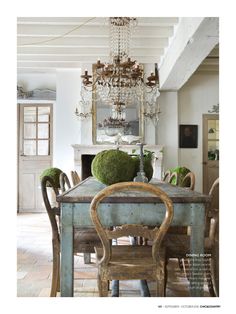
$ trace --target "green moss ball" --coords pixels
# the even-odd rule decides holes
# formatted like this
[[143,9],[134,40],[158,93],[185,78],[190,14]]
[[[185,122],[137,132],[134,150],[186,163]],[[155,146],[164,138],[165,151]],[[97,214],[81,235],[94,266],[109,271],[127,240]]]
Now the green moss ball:
[[59,188],[60,188],[60,180],[59,182],[60,175],[62,172],[63,171],[58,168],[54,168],[56,167],[52,168],[48,168],[44,170],[40,176],[40,180],[44,179],[43,178],[43,177],[48,176],[53,180],[56,187]]
[[101,152],[96,155],[92,162],[91,168],[93,176],[106,185],[110,185],[115,183],[122,182],[133,181],[134,174],[135,168],[135,164],[131,156],[130,156],[125,152],[118,150],[107,150]]

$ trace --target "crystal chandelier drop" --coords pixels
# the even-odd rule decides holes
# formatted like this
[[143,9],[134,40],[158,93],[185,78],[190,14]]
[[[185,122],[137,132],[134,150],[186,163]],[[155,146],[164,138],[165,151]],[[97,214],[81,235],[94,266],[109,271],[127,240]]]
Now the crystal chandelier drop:
[[138,105],[142,101],[148,106],[149,103],[155,103],[157,98],[160,94],[158,89],[159,85],[159,80],[157,66],[150,76],[145,79],[143,66],[139,64],[136,60],[132,60],[129,56],[131,28],[137,25],[137,19],[130,17],[109,17],[110,37],[110,63],[102,63],[99,58],[96,64],[93,64],[93,76],[89,74],[87,70],[81,75],[82,81],[82,89],[81,91],[82,99],[88,99],[87,92],[96,90],[96,92],[102,102],[112,106],[112,119],[116,119],[119,121],[125,120],[125,108],[130,104],[137,103]]

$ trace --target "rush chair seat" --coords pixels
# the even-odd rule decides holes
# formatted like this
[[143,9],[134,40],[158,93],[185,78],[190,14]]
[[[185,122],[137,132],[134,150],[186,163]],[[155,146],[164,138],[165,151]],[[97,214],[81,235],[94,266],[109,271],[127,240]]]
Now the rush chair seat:
[[[52,207],[49,201],[48,193],[47,188],[49,186],[53,189],[55,194],[59,196],[59,190],[55,186],[54,182],[51,177],[46,176],[41,179],[41,186],[42,194],[47,213],[50,221],[52,233],[52,242],[53,264],[52,279],[50,297],[55,297],[60,290],[60,207]],[[76,229],[74,232],[74,245],[73,250],[75,255],[79,253],[87,253],[89,249],[89,251],[94,253],[94,246],[101,243],[99,238],[94,229],[90,228],[93,230],[82,230]]]
[[[219,245],[218,241],[219,237],[219,208],[213,208],[212,204],[215,204],[215,197],[218,196],[216,192],[219,187],[219,179],[220,178],[216,179],[211,188],[209,194],[211,197],[211,202],[207,210],[206,215],[206,220],[204,246],[204,253],[209,254],[204,262],[207,282],[210,295],[214,297],[215,296],[219,296]],[[166,234],[165,241],[167,262],[169,258],[176,258],[184,260],[185,271],[188,279],[188,272],[189,264],[186,258],[186,254],[190,253],[190,236],[186,234]]]
[[[160,189],[150,184],[138,182],[123,182],[114,184],[105,188],[96,195],[91,202],[90,211],[91,218],[102,243],[102,247],[95,247],[98,270],[98,282],[99,296],[104,297],[108,297],[108,282],[112,280],[137,280],[139,279],[144,280],[149,279],[157,281],[157,296],[164,296],[165,292],[164,286],[165,282],[165,249],[162,245],[163,239],[173,218],[173,204],[169,197]],[[103,226],[100,220],[98,208],[103,199],[114,193],[119,192],[126,191],[130,192],[132,190],[138,190],[151,193],[157,196],[164,203],[166,212],[165,217],[160,226],[156,226],[151,229],[142,224],[124,224],[113,229]],[[138,236],[146,238],[152,241],[152,246],[126,245],[110,245],[110,241],[125,236]],[[112,206],[109,206],[110,210],[112,210]]]

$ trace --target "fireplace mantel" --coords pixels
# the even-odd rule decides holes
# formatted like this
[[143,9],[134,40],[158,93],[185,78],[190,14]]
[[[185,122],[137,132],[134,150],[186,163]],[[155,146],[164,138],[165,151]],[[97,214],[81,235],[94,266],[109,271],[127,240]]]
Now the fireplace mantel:
[[[74,165],[76,170],[80,176],[81,178],[82,176],[82,155],[95,155],[104,150],[115,149],[118,147],[115,145],[89,145],[73,144],[72,146],[74,150]],[[163,168],[163,146],[161,145],[145,145],[144,148],[153,152],[155,157],[153,167],[154,165],[154,172],[153,177],[158,178],[156,179],[161,179],[162,172]],[[126,152],[131,154],[133,149],[137,149],[135,150],[139,151],[139,147],[135,145],[119,145],[119,149]]]

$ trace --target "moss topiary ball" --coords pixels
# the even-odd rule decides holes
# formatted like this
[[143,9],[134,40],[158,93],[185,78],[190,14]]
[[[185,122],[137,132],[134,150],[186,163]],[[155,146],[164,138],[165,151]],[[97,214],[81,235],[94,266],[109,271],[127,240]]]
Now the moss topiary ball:
[[40,176],[40,180],[42,180],[43,177],[48,176],[53,180],[56,187],[59,188],[60,188],[60,180],[59,182],[60,175],[62,172],[63,171],[58,168],[48,168],[44,170]]
[[93,176],[106,185],[110,185],[118,182],[122,182],[133,181],[134,174],[135,168],[135,164],[131,156],[130,156],[125,152],[118,150],[107,150],[101,152],[96,155],[92,162],[91,168]]
[[[175,168],[170,169],[171,173],[175,172],[178,173],[179,177],[179,184],[177,185],[182,186],[182,182],[187,173],[191,171],[188,168],[184,167],[177,167]],[[171,183],[173,184],[176,184],[175,179],[174,177]],[[185,183],[188,184],[188,182]]]

